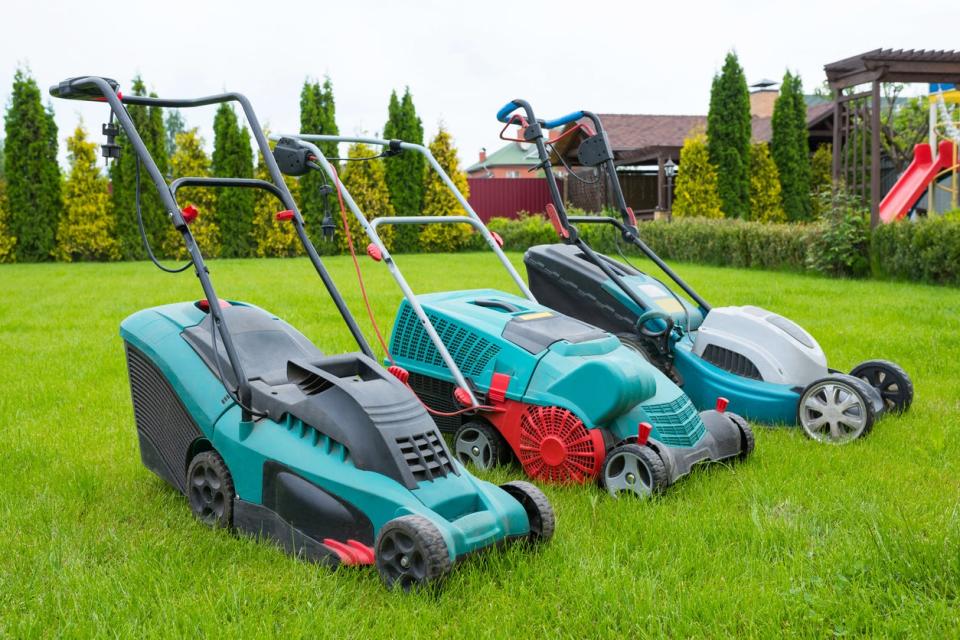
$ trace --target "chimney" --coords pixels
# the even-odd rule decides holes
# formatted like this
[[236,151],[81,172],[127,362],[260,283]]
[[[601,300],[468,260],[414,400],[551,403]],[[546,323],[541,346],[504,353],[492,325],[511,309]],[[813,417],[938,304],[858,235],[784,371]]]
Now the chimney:
[[778,96],[777,82],[767,79],[763,79],[751,85],[750,86],[750,110],[751,116],[759,118],[768,118],[772,117],[774,104]]
[[479,163],[483,163],[486,162],[487,158],[486,148],[485,147],[480,149],[479,156]]

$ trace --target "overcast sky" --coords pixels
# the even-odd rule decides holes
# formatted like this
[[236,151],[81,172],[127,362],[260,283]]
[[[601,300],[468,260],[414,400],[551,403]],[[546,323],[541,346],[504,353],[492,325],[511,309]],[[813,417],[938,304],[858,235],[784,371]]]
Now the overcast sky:
[[[0,25],[0,100],[8,105],[11,80],[18,65],[28,65],[43,89],[68,76],[97,74],[115,78],[126,88],[138,72],[160,96],[189,97],[232,90],[247,94],[261,118],[276,132],[297,130],[299,93],[305,77],[332,77],[341,134],[381,132],[391,89],[409,86],[429,138],[441,122],[454,134],[462,162],[473,163],[481,146],[493,150],[500,145],[494,114],[511,97],[530,99],[539,116],[550,118],[582,107],[598,112],[689,114],[706,113],[710,82],[728,50],[736,49],[750,82],[763,78],[779,79],[787,67],[800,72],[808,91],[823,82],[823,64],[875,48],[957,48],[956,29],[960,19],[957,3],[938,0],[849,2],[810,0],[798,2],[587,1],[457,2],[344,0],[303,2],[224,0],[141,2],[37,0],[3,3]],[[62,144],[81,116],[96,133],[106,117],[104,106],[56,100],[55,106]],[[188,125],[201,127],[209,147],[213,109],[185,111]]]

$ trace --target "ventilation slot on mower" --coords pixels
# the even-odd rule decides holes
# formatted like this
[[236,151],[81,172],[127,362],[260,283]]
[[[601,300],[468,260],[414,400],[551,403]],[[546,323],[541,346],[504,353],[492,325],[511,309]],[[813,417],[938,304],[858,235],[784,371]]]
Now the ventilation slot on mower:
[[455,471],[438,432],[431,431],[421,434],[397,438],[396,442],[416,481],[431,481],[439,477],[444,477]]
[[296,383],[303,393],[309,396],[316,395],[324,391],[333,386],[331,382],[323,377],[313,373],[308,373]]
[[[457,324],[431,314],[428,318],[455,362],[466,376],[477,376],[481,374],[489,361],[501,351],[498,346]],[[405,303],[398,319],[392,347],[395,356],[409,359],[433,366],[445,368],[442,358],[410,306]]]
[[[435,378],[411,372],[409,376],[409,386],[426,405],[437,411],[447,413],[452,413],[462,408],[454,400],[454,392],[456,388],[454,384]],[[462,420],[460,416],[431,415],[440,431],[454,432],[461,426]]]
[[757,380],[762,380],[761,374],[757,368],[747,357],[735,352],[713,344],[709,344],[705,349],[702,356],[704,360],[728,372],[744,377]]
[[663,443],[671,446],[686,447],[695,445],[706,433],[705,427],[696,409],[687,396],[683,395],[670,402],[661,404],[641,405],[656,431],[656,435]]

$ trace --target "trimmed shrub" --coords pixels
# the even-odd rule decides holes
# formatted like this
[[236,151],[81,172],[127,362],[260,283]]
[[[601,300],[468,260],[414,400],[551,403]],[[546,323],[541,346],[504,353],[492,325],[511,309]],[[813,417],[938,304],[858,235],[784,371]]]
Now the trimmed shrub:
[[693,217],[722,218],[721,203],[718,191],[718,179],[716,167],[710,162],[706,137],[703,133],[694,133],[686,138],[680,153],[680,165],[677,177],[672,216],[677,217]]
[[[177,195],[178,204],[182,206],[192,205],[199,210],[199,215],[190,227],[191,233],[205,258],[217,258],[220,253],[220,234],[217,222],[216,207],[217,194],[215,190],[207,187],[187,187],[180,190]],[[204,150],[204,140],[199,134],[197,128],[192,129],[174,134],[174,152],[169,160],[174,178],[189,176],[198,177],[206,177],[210,175],[211,160]],[[163,244],[163,255],[183,260],[188,254],[181,234],[172,224],[167,224]]]
[[[468,246],[473,235],[473,228],[466,224],[432,224],[424,226],[419,235],[421,250],[428,252],[447,252],[458,251]],[[466,214],[459,202],[435,171],[428,169],[425,173],[425,187],[423,216],[453,216]],[[469,186],[465,174],[460,170],[456,151],[451,134],[442,125],[429,146],[432,154],[457,188],[465,198],[469,198]]]
[[749,182],[749,160],[751,136],[750,98],[745,75],[735,52],[727,53],[721,72],[713,77],[707,123],[707,141],[710,161],[718,170],[718,190],[724,215],[730,218],[748,218],[750,205]]
[[8,217],[8,203],[6,195],[6,183],[0,178],[0,263],[13,262],[15,257],[14,252],[16,239],[12,234],[7,223]]
[[874,230],[871,241],[871,255],[873,271],[877,276],[941,284],[960,285],[960,211],[916,222],[900,221],[891,224],[881,225]]
[[[394,216],[394,212],[386,182],[385,166],[382,159],[359,160],[376,156],[377,152],[367,144],[355,143],[349,147],[348,158],[357,160],[347,163],[342,175],[342,183],[353,198],[360,210],[369,221],[374,218]],[[346,213],[355,252],[363,254],[370,241],[369,237],[349,208]],[[347,237],[342,228],[342,217],[337,199],[334,194],[332,215],[337,227],[337,245],[342,253],[349,252]],[[392,241],[395,230],[394,225],[383,225],[378,230],[380,238],[389,250],[393,249]]]
[[780,180],[778,170],[766,143],[761,142],[752,144],[750,154],[750,219],[765,222],[781,222],[786,221],[786,215],[782,205]]
[[858,277],[866,275],[869,270],[869,212],[856,197],[839,190],[835,193],[825,193],[820,195],[820,209],[824,212],[815,227],[816,230],[808,247],[806,264],[809,269],[829,275]]

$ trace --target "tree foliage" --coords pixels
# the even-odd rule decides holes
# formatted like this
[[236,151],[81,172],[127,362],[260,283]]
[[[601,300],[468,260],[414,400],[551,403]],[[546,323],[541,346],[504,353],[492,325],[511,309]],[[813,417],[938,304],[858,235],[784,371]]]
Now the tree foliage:
[[[277,221],[276,214],[281,206],[276,197],[264,190],[257,189],[255,193],[254,236],[256,247],[256,256],[261,257],[284,257],[302,255],[303,249],[292,221]],[[258,153],[258,162],[255,175],[258,179],[270,181],[271,177],[262,155]],[[295,201],[299,201],[300,183],[292,177],[284,176],[284,180]]]
[[767,144],[762,142],[751,145],[750,168],[750,219],[765,222],[782,222],[787,219],[782,205],[780,180],[776,164],[773,160]]
[[679,168],[676,181],[672,215],[676,217],[694,217],[723,218],[722,206],[718,190],[718,180],[717,169],[710,161],[706,136],[700,131],[687,137],[681,150]]
[[[121,146],[121,157],[112,163],[110,170],[113,209],[116,220],[116,235],[119,242],[121,257],[126,260],[147,258],[139,232],[136,214],[136,173],[137,157],[122,128],[116,142]],[[128,105],[127,110],[140,136],[162,175],[166,175],[168,170],[166,135],[161,108],[138,105]],[[169,225],[169,217],[150,178],[141,165],[141,208],[144,227],[148,239],[155,252],[160,250]],[[133,95],[147,95],[146,86],[141,76],[136,76],[130,89]]]
[[812,217],[816,219],[822,215],[823,211],[821,195],[832,190],[833,185],[832,174],[832,144],[825,144],[818,147],[811,157],[811,183],[812,205]]
[[783,78],[779,95],[775,103],[771,124],[772,128],[771,151],[780,176],[783,206],[788,219],[792,221],[810,220],[812,211],[811,183],[808,132],[806,115],[807,111],[800,77],[787,71]]
[[[385,159],[386,179],[391,201],[397,214],[406,216],[419,215],[423,207],[424,191],[424,174],[426,163],[424,156],[418,153],[406,152]],[[417,115],[409,88],[405,88],[402,98],[398,98],[395,90],[391,94],[388,110],[388,119],[384,127],[384,137],[388,139],[397,139],[412,143],[423,144],[424,132],[421,119]],[[415,225],[401,225],[396,228],[396,243],[399,250],[410,250],[416,247],[419,231]]]
[[749,93],[744,73],[733,51],[727,54],[722,70],[713,80],[707,124],[707,142],[710,161],[717,168],[718,190],[724,215],[728,217],[748,218],[750,201],[748,174],[750,157],[751,123]]
[[69,174],[63,186],[64,210],[57,229],[57,246],[55,254],[58,260],[66,261],[115,260],[120,258],[119,244],[115,236],[115,223],[111,203],[108,181],[97,168],[98,144],[87,139],[87,133],[81,123],[67,140],[70,164]]
[[26,70],[18,69],[14,76],[11,101],[5,116],[4,170],[6,175],[6,187],[9,233],[16,238],[15,256],[18,261],[43,261],[51,258],[55,248],[55,236],[62,210],[60,169],[57,160],[57,130],[52,111],[43,107],[39,86]]
[[[457,251],[468,242],[472,233],[472,228],[466,224],[430,224],[422,228],[419,235],[421,248],[428,252],[444,252]],[[467,215],[454,195],[444,183],[436,171],[426,170],[425,175],[423,216],[448,216]],[[465,174],[460,169],[456,150],[451,134],[441,125],[438,132],[429,145],[429,149],[439,164],[465,198],[469,197],[469,185]]]
[[[216,193],[216,221],[220,231],[221,256],[231,258],[254,256],[255,251],[253,231],[254,205],[254,191],[246,188],[219,188]],[[213,175],[219,177],[252,178],[254,169],[249,130],[239,122],[231,105],[225,103],[218,108],[214,121],[214,147],[211,170]]]
[[[391,203],[387,187],[384,163],[380,158],[373,160],[348,162],[342,174],[343,185],[349,192],[360,209],[368,220],[379,217],[394,216],[394,209]],[[348,209],[347,217],[355,251],[363,252],[370,241],[353,214]],[[363,158],[376,155],[375,151],[368,146],[360,143],[354,143],[349,147],[348,158]],[[392,248],[394,228],[391,224],[377,230],[386,247]],[[342,251],[349,251],[346,235],[340,228],[337,233],[338,245]],[[334,213],[335,220],[342,226],[338,215]]]
[[16,239],[11,233],[8,222],[9,218],[8,203],[6,192],[6,184],[4,180],[0,179],[0,263],[13,262],[15,257],[14,251]]
[[[322,85],[316,81],[306,80],[301,91],[300,106],[301,133],[336,135],[340,132],[336,123],[336,114],[332,83],[330,77],[325,77]],[[324,213],[324,198],[320,190],[324,178],[317,172],[312,171],[300,178],[301,194],[300,205],[305,224],[312,237],[320,237],[320,228]],[[339,156],[337,144],[332,142],[322,142],[317,145],[328,160]],[[331,160],[332,165],[337,166],[336,160]]]
[[186,123],[184,117],[179,109],[170,109],[167,113],[165,120],[166,140],[166,149],[168,157],[172,157],[176,151],[176,136],[186,131]]
[[[218,257],[220,253],[220,233],[217,221],[216,207],[217,195],[213,189],[202,187],[185,187],[177,192],[178,203],[182,208],[192,204],[198,211],[198,216],[190,226],[190,230],[199,248],[205,257]],[[204,148],[204,139],[199,135],[197,127],[177,133],[174,138],[174,152],[170,159],[171,172],[174,179],[188,176],[197,177],[207,177],[211,175],[211,161]],[[183,259],[187,255],[182,236],[172,225],[168,225],[163,244],[164,255]]]
[[891,160],[897,173],[904,171],[913,159],[914,146],[926,141],[929,133],[929,106],[925,97],[917,96],[904,100],[899,100],[904,84],[884,84],[884,97],[885,107],[881,114],[881,146],[884,152]]

